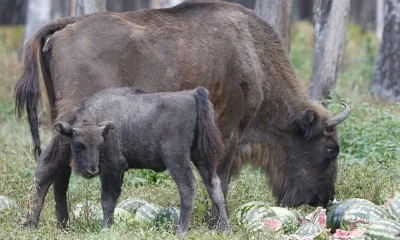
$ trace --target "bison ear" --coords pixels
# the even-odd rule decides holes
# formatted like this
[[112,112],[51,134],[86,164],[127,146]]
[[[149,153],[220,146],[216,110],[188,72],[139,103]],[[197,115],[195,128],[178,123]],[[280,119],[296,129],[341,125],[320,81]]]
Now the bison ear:
[[308,109],[299,114],[299,115],[295,121],[296,130],[299,135],[307,139],[311,138],[316,132],[316,128],[318,124],[318,117],[319,119],[318,113],[313,110],[309,109]]
[[111,121],[105,121],[98,124],[98,125],[102,130],[102,135],[105,136],[109,133],[109,131],[114,129],[115,127],[114,123]]
[[71,125],[67,124],[69,123],[63,122],[58,122],[54,124],[54,129],[63,135],[69,137],[71,137],[73,132],[72,129]]

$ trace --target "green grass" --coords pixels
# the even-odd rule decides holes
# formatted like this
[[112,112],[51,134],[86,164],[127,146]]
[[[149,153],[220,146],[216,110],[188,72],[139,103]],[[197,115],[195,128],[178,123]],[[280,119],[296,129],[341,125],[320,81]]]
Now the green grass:
[[[377,102],[370,97],[367,90],[373,74],[374,63],[378,47],[377,41],[372,33],[362,33],[360,29],[352,25],[349,29],[344,65],[339,76],[338,87],[328,107],[335,112],[340,112],[341,108],[338,102],[344,99],[352,108],[352,113],[348,120],[340,126],[340,166],[337,187],[337,199],[359,197],[368,199],[378,204],[385,202],[395,191],[399,191],[400,180],[398,176],[400,155],[400,113],[399,106],[392,106]],[[20,224],[20,215],[26,212],[33,174],[36,164],[32,154],[32,147],[30,133],[26,121],[16,121],[14,114],[14,101],[12,96],[14,85],[21,73],[21,66],[16,59],[16,55],[22,35],[22,28],[10,29],[0,28],[0,191],[0,195],[5,195],[15,200],[22,210],[15,212],[0,213],[0,239],[177,239],[175,234],[156,229],[149,225],[143,224],[134,225],[120,224],[108,230],[102,230],[100,223],[92,219],[71,219],[69,231],[58,230],[55,225],[54,200],[51,188],[46,199],[38,229],[33,231],[22,228]],[[247,202],[257,200],[268,202],[273,206],[274,200],[267,186],[267,179],[261,171],[246,168],[236,180],[231,183],[228,199],[231,215],[230,222],[234,231],[234,236],[225,236],[207,229],[210,201],[199,177],[196,173],[198,190],[190,231],[184,239],[249,239],[246,233],[236,225],[234,215],[239,206]],[[120,201],[129,197],[137,197],[164,206],[179,206],[179,196],[175,185],[168,173],[157,174],[151,171],[137,171],[131,170],[126,176]],[[294,26],[292,35],[291,58],[300,79],[307,83],[311,75],[313,38],[311,25],[303,21]],[[72,175],[69,187],[68,198],[71,212],[77,203],[89,201],[100,202],[99,179],[88,180]],[[42,125],[40,132],[43,146],[49,141],[50,131],[48,127]],[[48,112],[45,105],[40,112],[45,123]],[[298,209],[303,213],[313,211],[311,207],[303,206]]]

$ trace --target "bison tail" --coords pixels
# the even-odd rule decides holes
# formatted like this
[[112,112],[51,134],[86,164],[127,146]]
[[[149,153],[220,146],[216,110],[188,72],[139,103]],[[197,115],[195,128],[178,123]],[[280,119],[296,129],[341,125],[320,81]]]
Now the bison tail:
[[43,46],[42,40],[48,35],[54,33],[54,32],[63,28],[69,24],[76,22],[76,17],[71,17],[67,18],[64,18],[51,22],[39,30],[34,37],[27,42],[25,49],[23,68],[23,72],[22,76],[17,83],[14,90],[15,100],[15,112],[20,119],[25,107],[33,140],[35,158],[37,158],[41,153],[37,108],[40,98],[39,74],[38,65],[38,51],[42,44]]
[[197,108],[197,146],[202,158],[207,159],[212,164],[217,165],[220,160],[224,150],[224,146],[222,142],[222,139],[220,131],[217,126],[215,119],[214,112],[212,104],[208,99],[209,93],[207,89],[203,87],[198,87],[195,91],[195,96]]

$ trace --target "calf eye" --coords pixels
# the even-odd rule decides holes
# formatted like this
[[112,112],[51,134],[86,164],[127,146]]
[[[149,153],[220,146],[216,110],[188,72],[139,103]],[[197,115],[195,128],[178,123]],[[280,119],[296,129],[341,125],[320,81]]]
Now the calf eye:
[[74,148],[78,150],[84,150],[85,149],[85,145],[81,143],[74,143]]

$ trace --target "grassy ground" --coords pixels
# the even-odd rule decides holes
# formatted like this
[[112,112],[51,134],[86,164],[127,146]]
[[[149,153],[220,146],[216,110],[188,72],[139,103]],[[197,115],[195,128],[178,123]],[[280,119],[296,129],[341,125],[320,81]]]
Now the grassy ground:
[[[337,199],[359,197],[371,200],[378,204],[385,202],[400,185],[400,179],[398,175],[400,150],[400,113],[399,106],[386,105],[375,100],[368,95],[368,86],[372,78],[374,61],[377,53],[378,45],[374,35],[370,33],[363,33],[355,26],[350,26],[344,64],[338,82],[338,89],[328,107],[335,112],[341,111],[338,101],[344,100],[350,104],[353,110],[350,118],[340,126],[340,143],[341,147],[339,176],[337,184]],[[50,190],[42,214],[39,228],[34,231],[23,229],[20,225],[20,214],[26,211],[31,184],[36,163],[31,154],[32,146],[27,121],[19,122],[14,117],[13,87],[21,73],[21,66],[15,58],[22,34],[22,28],[0,29],[0,194],[14,198],[23,211],[0,213],[0,239],[176,239],[175,234],[156,229],[151,226],[143,224],[134,225],[120,224],[108,230],[102,230],[99,222],[92,219],[72,219],[69,231],[62,231],[55,228],[54,200]],[[231,214],[230,222],[234,229],[234,235],[229,237],[207,230],[207,219],[210,201],[197,174],[198,192],[190,231],[185,239],[246,239],[250,237],[235,224],[234,214],[240,205],[253,200],[259,200],[275,204],[266,183],[267,179],[261,171],[246,168],[237,179],[231,184],[228,198]],[[137,197],[164,206],[179,206],[179,196],[175,185],[167,173],[156,174],[151,171],[131,171],[125,177],[121,200],[131,197]],[[301,80],[307,83],[310,78],[312,61],[312,26],[307,23],[299,23],[294,26],[292,35],[291,58]],[[100,201],[99,179],[87,180],[72,175],[68,195],[70,210],[79,202]],[[43,125],[40,130],[42,141],[44,145],[48,142],[50,133],[48,126]],[[46,121],[47,110],[45,105],[41,111],[42,119]],[[311,211],[309,207],[304,206],[298,209],[304,213]]]

